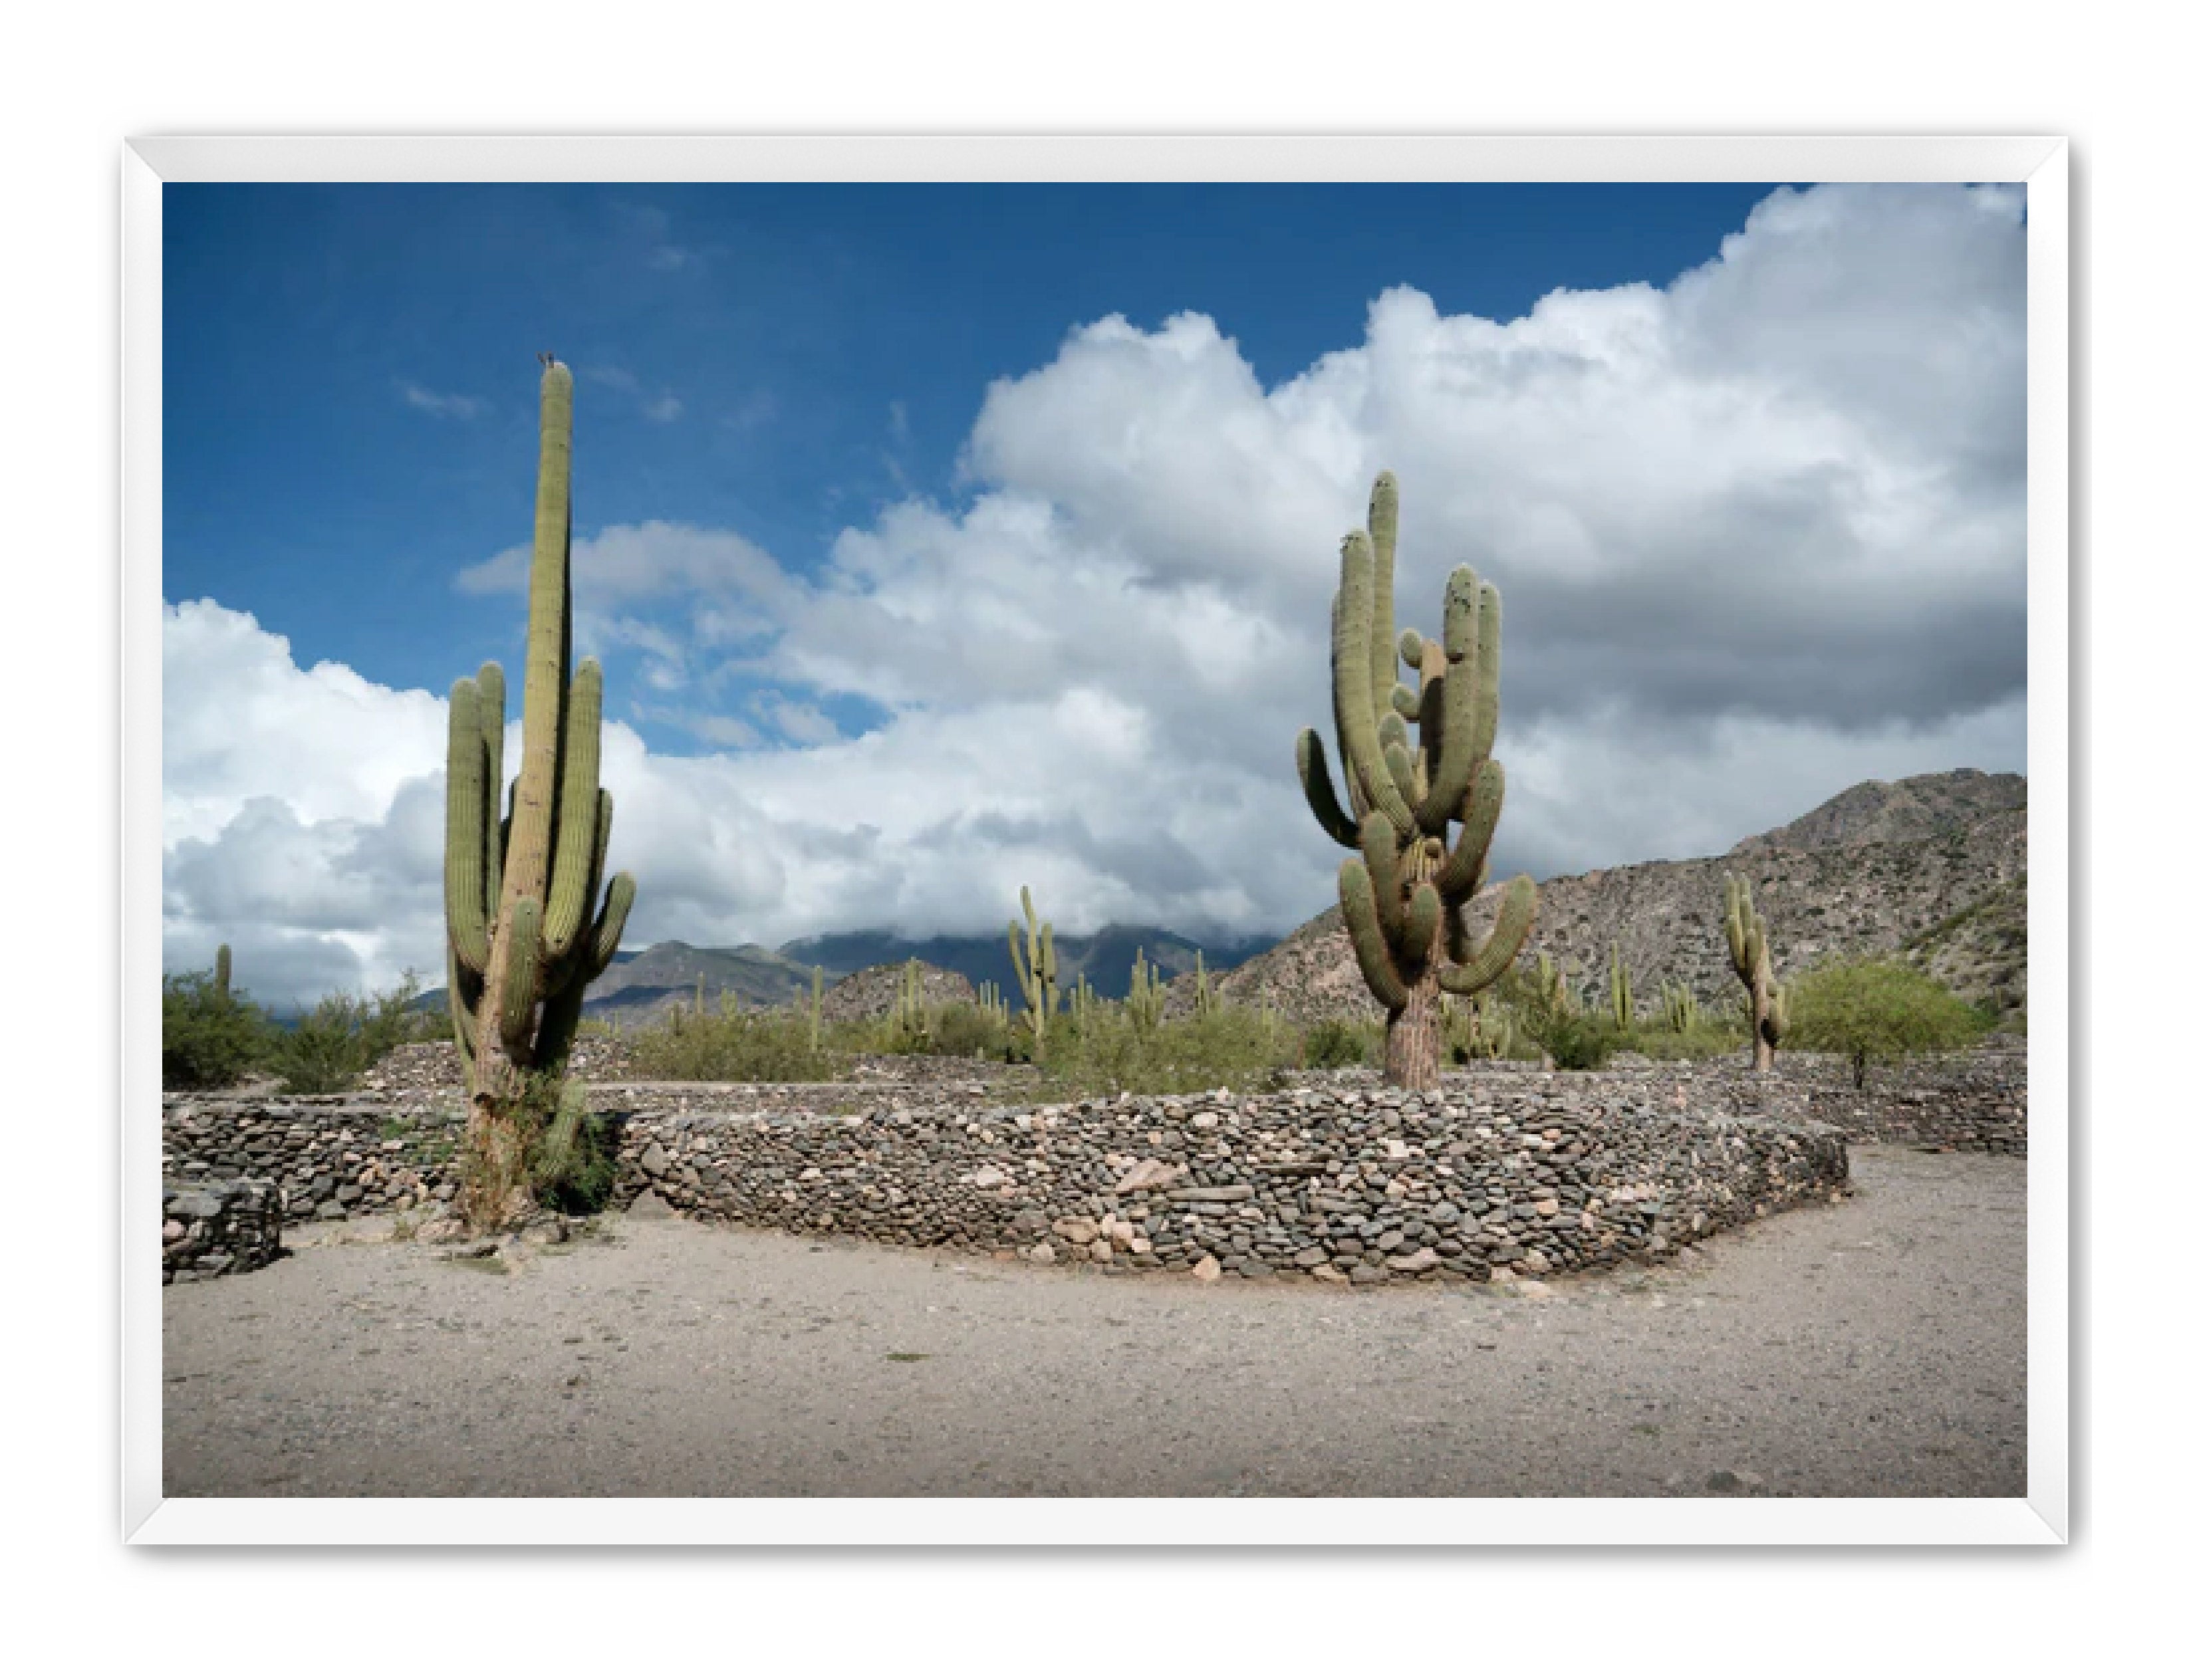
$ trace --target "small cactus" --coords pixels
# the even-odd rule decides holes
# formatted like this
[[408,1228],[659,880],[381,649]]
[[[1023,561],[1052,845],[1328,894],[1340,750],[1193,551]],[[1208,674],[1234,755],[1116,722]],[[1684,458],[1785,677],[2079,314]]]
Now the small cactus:
[[1029,887],[1021,885],[1021,904],[1027,919],[1023,928],[1015,920],[1010,925],[1006,936],[1019,985],[1027,1002],[1025,1015],[1031,1029],[1038,1057],[1044,1044],[1048,1023],[1058,1005],[1058,973],[1052,925],[1037,919]]
[[821,1049],[823,1038],[823,970],[817,964],[812,970],[809,1008],[809,1049],[817,1054]]
[[1152,1033],[1162,1021],[1164,992],[1155,965],[1145,961],[1143,951],[1137,951],[1132,971],[1128,1004],[1128,1017],[1136,1030],[1145,1033]]
[[1203,953],[1196,949],[1194,1008],[1196,1019],[1205,1021],[1213,1017],[1219,1008],[1219,997],[1208,976]]
[[1769,1072],[1787,1025],[1785,992],[1776,981],[1773,970],[1767,923],[1755,908],[1752,889],[1745,877],[1728,874],[1725,928],[1733,968],[1748,993],[1748,1011],[1752,1035],[1754,1071]]
[[1692,987],[1684,983],[1676,987],[1668,981],[1660,981],[1660,1014],[1665,1025],[1673,1032],[1684,1036],[1696,1030],[1699,1019],[1697,1003]]
[[213,985],[216,996],[223,1004],[229,1000],[231,993],[232,961],[230,947],[223,942],[218,947],[213,970]]
[[1615,943],[1612,946],[1609,987],[1609,1009],[1615,1024],[1621,1032],[1632,1032],[1634,1023],[1634,1010],[1630,973],[1621,963],[1618,947]]

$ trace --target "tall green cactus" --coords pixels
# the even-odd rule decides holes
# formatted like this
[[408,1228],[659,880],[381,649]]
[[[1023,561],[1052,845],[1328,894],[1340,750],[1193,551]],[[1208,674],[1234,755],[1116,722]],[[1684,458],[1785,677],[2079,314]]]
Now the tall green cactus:
[[823,1026],[822,1007],[823,987],[823,970],[817,964],[812,969],[809,1010],[809,1049],[817,1055],[822,1046]]
[[222,1004],[227,1003],[231,996],[232,957],[230,947],[223,942],[218,947],[213,972],[213,985],[215,994]]
[[1049,1021],[1059,1006],[1059,977],[1052,925],[1037,919],[1029,887],[1021,885],[1021,903],[1027,919],[1023,927],[1015,920],[1008,926],[1007,939],[1018,983],[1027,1003],[1025,1015],[1033,1036],[1035,1055],[1038,1058],[1044,1044]]
[[[1464,565],[1451,572],[1445,591],[1443,641],[1394,633],[1393,595],[1398,511],[1397,480],[1387,472],[1376,479],[1366,529],[1346,537],[1332,618],[1332,699],[1346,806],[1341,806],[1320,737],[1310,728],[1298,737],[1295,761],[1310,808],[1330,837],[1361,857],[1346,859],[1339,871],[1339,902],[1365,981],[1387,1011],[1385,1077],[1402,1088],[1430,1088],[1438,1076],[1442,993],[1472,996],[1491,986],[1516,956],[1534,921],[1536,888],[1525,875],[1507,884],[1492,932],[1479,941],[1468,934],[1462,911],[1486,883],[1489,852],[1505,789],[1502,769],[1490,755],[1498,717],[1502,611],[1499,593]],[[1400,682],[1399,662],[1420,673],[1418,687]]]
[[1218,1011],[1219,1002],[1218,993],[1209,980],[1206,969],[1204,953],[1196,949],[1194,1000],[1194,1010],[1196,1019],[1205,1021],[1213,1018]]
[[1777,982],[1773,970],[1767,924],[1755,907],[1751,887],[1745,877],[1728,874],[1725,928],[1733,968],[1746,989],[1752,1036],[1754,1071],[1764,1073],[1772,1070],[1777,1048],[1786,1029],[1786,1007],[1784,990]]
[[1630,973],[1621,962],[1616,942],[1612,946],[1609,987],[1609,1009],[1615,1024],[1621,1032],[1631,1032],[1634,1023],[1634,1009]]
[[1156,966],[1145,959],[1144,949],[1137,950],[1130,976],[1130,985],[1127,1001],[1128,1018],[1136,1030],[1144,1034],[1152,1033],[1161,1023],[1165,995]]
[[1676,987],[1667,981],[1660,981],[1660,1014],[1665,1024],[1671,1032],[1683,1036],[1695,1031],[1699,1020],[1697,1003],[1692,986],[1683,983]]
[[454,685],[450,697],[444,879],[450,1010],[471,1098],[470,1167],[458,1212],[474,1228],[493,1229],[522,1216],[529,1202],[522,1179],[527,1123],[521,1107],[527,1074],[558,1072],[575,1037],[585,989],[612,961],[636,893],[628,873],[605,877],[613,800],[599,785],[602,668],[588,658],[570,675],[569,568],[572,381],[568,368],[551,360],[541,382],[540,454],[529,602],[523,758],[506,817],[499,812],[505,704],[504,674],[493,662]]

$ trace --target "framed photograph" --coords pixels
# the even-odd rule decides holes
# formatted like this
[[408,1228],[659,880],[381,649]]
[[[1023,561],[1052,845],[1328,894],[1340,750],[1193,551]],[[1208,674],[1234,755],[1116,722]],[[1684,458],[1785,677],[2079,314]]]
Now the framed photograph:
[[134,1543],[2060,1544],[2067,1538],[2070,1085],[2067,155],[2060,138],[995,138],[140,139],[124,159],[124,1523]]

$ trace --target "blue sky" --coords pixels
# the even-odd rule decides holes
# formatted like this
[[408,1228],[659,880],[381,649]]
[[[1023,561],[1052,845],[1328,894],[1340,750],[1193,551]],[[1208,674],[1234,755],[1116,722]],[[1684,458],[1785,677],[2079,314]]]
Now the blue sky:
[[[1453,310],[1505,320],[1552,290],[1665,281],[1711,256],[1768,186],[1122,184],[1118,185],[177,185],[166,188],[166,597],[246,605],[308,661],[338,659],[392,685],[440,689],[486,658],[515,659],[523,630],[512,600],[460,592],[455,574],[528,537],[536,444],[535,351],[570,363],[580,379],[575,516],[580,532],[652,518],[735,529],[798,572],[817,566],[835,535],[910,492],[960,506],[967,489],[953,471],[991,381],[1049,361],[1069,329],[1117,313],[1148,329],[1185,310],[1216,320],[1266,386],[1281,383],[1358,335],[1369,299],[1403,282]],[[872,723],[872,710],[841,695],[821,701],[847,727]],[[691,745],[672,722],[638,721],[650,741]],[[610,715],[629,717],[631,694],[610,665]]]
[[1292,738],[1326,718],[1327,606],[1338,545],[1382,468],[1400,478],[1400,619],[1432,624],[1445,574],[1466,560],[1504,592],[1503,815],[1492,874],[1556,873],[1718,851],[1865,778],[2026,763],[2026,251],[2019,187],[1745,186],[167,187],[164,873],[168,965],[198,966],[225,940],[271,1000],[438,968],[442,739],[449,683],[489,658],[520,660],[542,349],[574,368],[576,642],[604,659],[617,857],[641,881],[628,942],[764,943],[865,927],[919,934],[1001,928],[1026,882],[1065,931],[1132,919],[1196,934],[1285,931],[1330,903],[1337,861],[1294,783]]

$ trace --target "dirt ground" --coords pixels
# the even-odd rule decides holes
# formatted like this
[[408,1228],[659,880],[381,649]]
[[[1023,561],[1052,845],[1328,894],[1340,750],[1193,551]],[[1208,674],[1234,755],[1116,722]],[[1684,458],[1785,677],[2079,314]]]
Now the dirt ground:
[[1852,1151],[1858,1196],[1711,1239],[1676,1264],[1549,1285],[1346,1287],[1089,1276],[954,1254],[832,1243],[663,1218],[614,1218],[602,1237],[478,1263],[342,1225],[300,1227],[294,1255],[261,1272],[165,1290],[164,1486],[168,1496],[2022,1496],[2025,1480],[2025,1178],[2022,1161],[1869,1146]]

